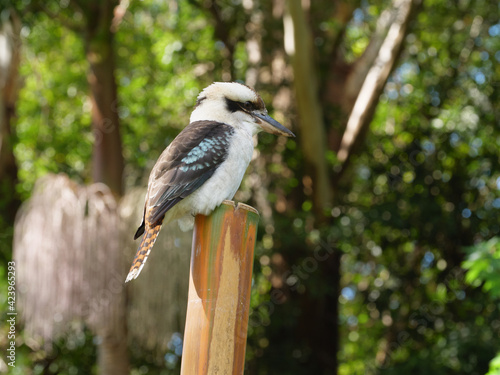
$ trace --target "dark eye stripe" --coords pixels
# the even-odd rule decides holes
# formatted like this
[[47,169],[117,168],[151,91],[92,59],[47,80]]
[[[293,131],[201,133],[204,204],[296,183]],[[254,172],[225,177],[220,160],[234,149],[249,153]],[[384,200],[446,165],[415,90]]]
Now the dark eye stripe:
[[237,111],[242,111],[249,112],[253,111],[257,108],[256,107],[254,103],[249,101],[243,103],[241,102],[234,101],[230,99],[226,98],[226,106],[229,111],[233,113]]
[[232,113],[236,112],[242,109],[239,103],[230,99],[226,98],[226,106],[228,110]]
[[257,110],[265,109],[264,103],[263,102],[261,98],[257,103],[251,101],[241,102],[236,101],[226,98],[225,97],[226,104],[226,108],[232,113],[239,111],[251,112]]

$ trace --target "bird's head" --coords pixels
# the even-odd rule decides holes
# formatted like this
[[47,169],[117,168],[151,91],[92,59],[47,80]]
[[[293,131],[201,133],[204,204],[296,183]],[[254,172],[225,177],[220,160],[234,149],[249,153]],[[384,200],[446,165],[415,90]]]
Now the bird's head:
[[263,131],[278,135],[283,135],[289,137],[294,137],[293,133],[271,117],[269,116],[262,98],[251,88],[243,84],[232,82],[216,82],[207,87],[199,94],[195,108],[191,115],[190,122],[206,120],[221,122],[249,132],[253,134]]

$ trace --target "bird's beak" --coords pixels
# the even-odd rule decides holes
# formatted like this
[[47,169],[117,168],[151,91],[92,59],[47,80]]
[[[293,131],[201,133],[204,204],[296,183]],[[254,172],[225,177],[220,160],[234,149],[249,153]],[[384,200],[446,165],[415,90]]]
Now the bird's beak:
[[295,135],[289,130],[277,121],[271,117],[267,113],[265,114],[257,113],[253,113],[254,116],[261,120],[259,123],[263,131],[273,134],[278,135],[282,135],[288,137],[295,137]]

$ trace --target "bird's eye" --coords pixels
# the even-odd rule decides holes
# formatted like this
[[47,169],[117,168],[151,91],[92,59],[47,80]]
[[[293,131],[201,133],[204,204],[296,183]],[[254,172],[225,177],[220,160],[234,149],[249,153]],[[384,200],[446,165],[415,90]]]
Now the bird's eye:
[[254,106],[252,102],[248,101],[244,103],[243,102],[243,106],[246,110],[250,110],[249,111],[254,109]]

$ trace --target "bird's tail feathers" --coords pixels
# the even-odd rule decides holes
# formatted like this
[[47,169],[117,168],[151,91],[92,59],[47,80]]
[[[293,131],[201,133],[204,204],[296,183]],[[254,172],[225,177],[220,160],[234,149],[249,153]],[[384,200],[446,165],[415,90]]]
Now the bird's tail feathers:
[[162,221],[156,225],[152,227],[146,224],[145,229],[144,235],[139,246],[125,282],[129,282],[131,280],[137,278],[141,271],[149,255],[158,235],[162,225]]

